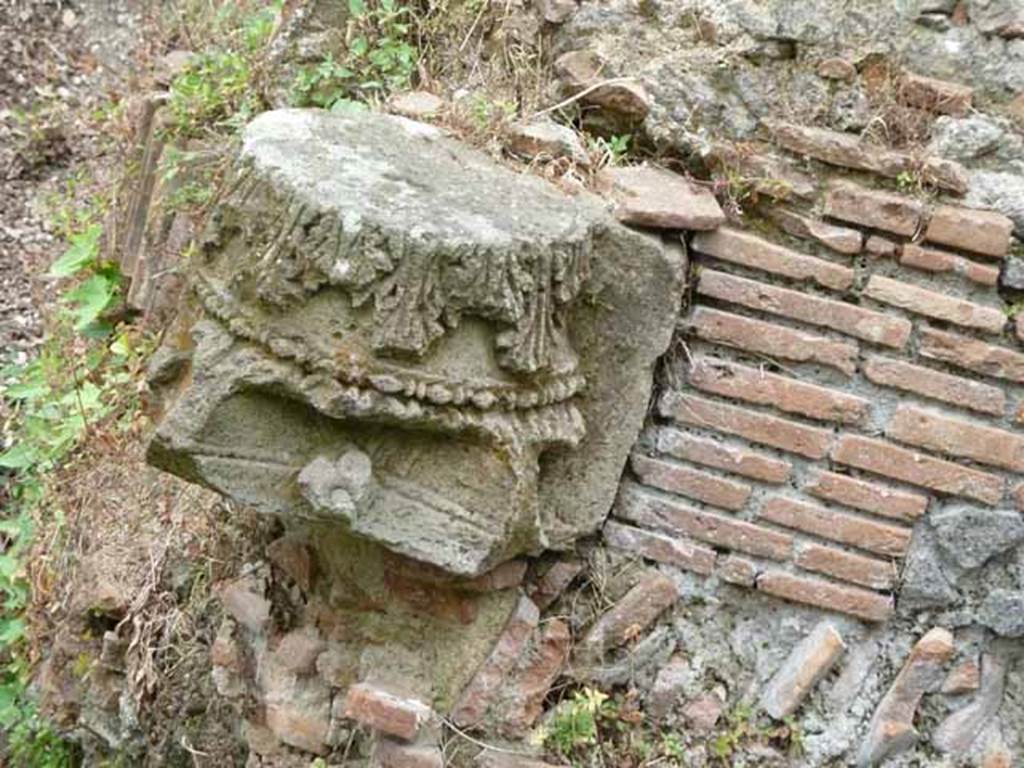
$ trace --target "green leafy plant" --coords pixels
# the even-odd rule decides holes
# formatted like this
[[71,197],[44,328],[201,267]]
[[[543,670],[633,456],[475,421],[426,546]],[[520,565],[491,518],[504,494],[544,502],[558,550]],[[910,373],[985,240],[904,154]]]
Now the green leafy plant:
[[595,744],[598,736],[598,722],[600,717],[612,715],[614,710],[607,694],[593,688],[585,688],[572,694],[571,698],[559,705],[547,728],[545,735],[545,745],[563,755],[567,755],[577,748]]
[[293,102],[299,106],[316,106],[328,109],[350,109],[353,102],[363,102],[391,91],[408,88],[415,70],[418,52],[410,40],[412,33],[412,15],[410,9],[393,0],[378,0],[369,3],[364,0],[349,0],[350,17],[346,37],[346,50],[339,60],[329,53],[320,63],[299,70],[293,85]]
[[594,146],[600,153],[600,159],[599,164],[612,166],[620,165],[627,159],[633,137],[629,133],[620,135],[613,135],[607,138],[599,137],[594,142]]
[[57,277],[86,276],[62,295],[62,302],[70,311],[75,329],[89,335],[105,335],[110,329],[110,325],[101,319],[103,314],[111,309],[120,296],[121,275],[118,264],[101,260],[99,246],[102,233],[101,225],[91,224],[84,229],[71,235],[69,249],[51,266],[50,275]]

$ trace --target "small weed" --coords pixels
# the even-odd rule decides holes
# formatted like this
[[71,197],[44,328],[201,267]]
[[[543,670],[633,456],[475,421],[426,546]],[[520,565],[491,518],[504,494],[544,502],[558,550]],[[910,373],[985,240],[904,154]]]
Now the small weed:
[[595,689],[585,688],[572,694],[572,698],[558,707],[546,732],[545,744],[563,755],[568,755],[578,748],[596,744],[598,733],[598,721],[601,716],[610,716],[615,712],[607,694]]
[[626,160],[630,152],[633,138],[632,134],[623,134],[619,135],[613,135],[608,138],[599,137],[592,142],[592,146],[599,154],[598,166],[613,166],[622,165]]
[[365,102],[389,92],[409,87],[415,70],[418,52],[411,42],[412,18],[410,9],[392,0],[382,0],[369,4],[364,0],[349,0],[350,19],[346,37],[346,50],[340,60],[329,54],[319,64],[300,70],[293,85],[292,101],[298,106],[317,106],[327,109],[350,108],[350,102]]

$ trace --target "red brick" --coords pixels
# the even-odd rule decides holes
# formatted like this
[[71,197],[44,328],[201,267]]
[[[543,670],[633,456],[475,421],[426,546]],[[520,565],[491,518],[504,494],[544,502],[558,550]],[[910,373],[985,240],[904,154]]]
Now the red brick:
[[911,522],[921,517],[927,508],[928,498],[925,496],[892,488],[830,472],[820,472],[811,482],[803,487],[804,491],[819,498],[882,516]]
[[776,720],[782,720],[796,712],[803,700],[834,665],[847,647],[838,632],[827,620],[823,620],[797,644],[763,690],[760,699],[760,707]]
[[612,547],[636,553],[647,559],[679,567],[705,575],[710,574],[714,568],[716,557],[714,550],[670,536],[625,525],[610,519],[604,526],[603,535],[606,542]]
[[903,246],[900,263],[909,266],[936,273],[953,273],[964,277],[973,282],[992,287],[998,283],[999,275],[999,269],[995,267],[978,263],[947,252],[918,246],[909,242]]
[[832,459],[836,462],[944,493],[974,499],[994,506],[1002,500],[1005,485],[1000,477],[961,466],[955,463],[931,457],[878,440],[851,435],[844,435],[832,451]]
[[912,406],[902,405],[886,427],[886,435],[896,440],[941,453],[968,459],[1018,472],[1024,472],[1024,437],[1007,431],[950,418]]
[[733,446],[712,438],[701,437],[670,428],[660,428],[657,434],[656,445],[658,451],[678,458],[769,483],[778,484],[785,482],[789,477],[792,467],[788,462],[778,459],[737,446]]
[[919,201],[879,190],[864,188],[845,183],[830,186],[827,194],[824,210],[826,215],[865,226],[883,230],[909,237],[915,235],[922,222],[924,207]]
[[772,132],[776,141],[788,150],[838,166],[874,172],[894,179],[904,172],[919,172],[926,181],[962,195],[967,191],[968,183],[966,172],[959,164],[932,156],[921,159],[910,154],[887,149],[864,142],[856,135],[826,129],[771,121],[766,121],[767,126]]
[[752,489],[749,485],[717,476],[688,466],[646,457],[635,453],[631,458],[631,465],[634,472],[643,484],[703,502],[710,505],[736,511],[742,509],[751,495]]
[[876,258],[892,258],[896,256],[899,249],[895,243],[887,239],[877,235],[870,235],[865,242],[865,251]]
[[814,240],[838,252],[850,255],[861,252],[864,239],[863,234],[857,230],[840,226],[804,216],[790,210],[771,206],[767,211],[769,217],[785,231],[797,237]]
[[781,497],[773,497],[764,504],[758,517],[773,523],[880,554],[891,556],[899,556],[905,553],[910,541],[911,529],[871,520],[824,507]]
[[995,346],[970,338],[929,328],[922,328],[920,332],[919,353],[925,357],[949,363],[968,370],[987,375],[1017,382],[1024,383],[1024,355],[1000,346]]
[[659,401],[659,410],[662,415],[693,426],[711,429],[745,438],[753,442],[771,446],[810,458],[819,459],[826,455],[832,442],[832,433],[828,430],[806,426],[765,414],[749,411],[745,409],[671,391],[665,391]]
[[529,591],[529,598],[542,610],[555,602],[569,585],[583,569],[583,563],[579,560],[571,558],[557,561],[547,568]]
[[506,686],[508,677],[527,648],[531,637],[539,622],[539,609],[529,598],[522,596],[514,609],[491,653],[459,696],[451,715],[452,720],[459,726],[471,726],[480,723],[491,706],[502,693]]
[[661,574],[652,574],[645,577],[637,584],[592,626],[578,646],[585,658],[598,656],[633,639],[662,613],[678,600],[678,591],[674,583],[667,577]]
[[349,688],[345,702],[345,716],[353,719],[365,726],[385,734],[407,740],[414,739],[422,726],[431,719],[431,710],[427,705],[418,700],[398,695],[367,683],[357,683]]
[[771,405],[779,410],[825,421],[853,424],[861,423],[868,414],[869,403],[865,399],[741,365],[707,357],[700,357],[692,362],[687,382],[699,390],[763,405]]
[[869,557],[810,542],[798,544],[795,562],[801,568],[874,589],[888,590],[893,587],[896,575],[896,568],[893,562]]
[[777,560],[787,559],[792,546],[792,536],[730,517],[699,511],[684,504],[659,497],[632,484],[621,491],[614,511],[618,516],[632,522],[678,533],[703,542]]
[[878,356],[868,358],[863,368],[863,373],[872,383],[892,387],[956,406],[1001,417],[1007,405],[1005,395],[999,388],[979,382],[958,377],[901,361]]
[[913,285],[874,274],[865,288],[864,295],[877,301],[899,307],[912,312],[967,327],[974,328],[992,333],[1002,333],[1008,319],[1002,311],[917,287]]
[[369,764],[377,768],[444,768],[444,754],[439,747],[432,745],[407,744],[400,741],[384,738],[379,738],[375,744]]
[[949,206],[939,206],[933,212],[925,233],[926,240],[994,257],[1004,257],[1009,249],[1013,223],[1009,218],[997,212],[976,210]]
[[704,307],[697,307],[692,313],[688,322],[692,334],[703,340],[774,358],[781,358],[798,362],[817,363],[833,367],[848,375],[854,374],[858,349],[855,343],[837,341],[800,331]]
[[973,89],[968,86],[906,72],[899,81],[898,98],[903,103],[921,109],[941,114],[960,116],[965,115],[971,107],[973,96]]
[[758,570],[755,563],[745,558],[735,555],[730,555],[721,559],[717,571],[718,576],[724,581],[736,585],[748,587],[754,586]]
[[911,332],[911,323],[905,319],[890,316],[851,304],[818,297],[802,292],[778,287],[712,270],[701,270],[697,286],[699,294],[814,325],[823,326],[862,339],[898,349],[904,346]]
[[827,610],[844,613],[873,622],[885,621],[893,612],[892,599],[876,593],[852,586],[837,584],[810,577],[806,577],[779,571],[769,571],[760,574],[757,579],[757,589],[781,598],[818,607]]
[[529,653],[514,674],[507,691],[509,701],[503,706],[499,716],[502,722],[501,729],[503,733],[521,737],[532,727],[543,711],[543,704],[555,680],[561,673],[568,659],[573,644],[569,626],[563,619],[555,618],[545,622],[537,631]]
[[796,280],[809,280],[824,287],[844,292],[854,284],[854,270],[821,259],[796,252],[746,232],[727,228],[721,228],[715,231],[700,233],[694,237],[692,247],[699,252],[716,258]]

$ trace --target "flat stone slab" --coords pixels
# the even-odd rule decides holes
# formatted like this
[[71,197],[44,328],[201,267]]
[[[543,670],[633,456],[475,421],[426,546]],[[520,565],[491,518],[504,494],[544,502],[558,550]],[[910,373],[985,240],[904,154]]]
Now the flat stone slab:
[[724,223],[725,217],[714,195],[709,191],[672,172],[657,168],[637,166],[604,169],[598,176],[597,182],[616,203],[615,213],[620,221],[629,224],[660,229],[681,230],[712,230]]
[[457,575],[473,577],[518,554],[561,547],[598,528],[612,505],[619,476],[643,420],[656,360],[668,346],[680,302],[685,258],[682,248],[621,227],[598,198],[585,194],[570,198],[539,178],[510,171],[433,127],[387,114],[336,115],[317,110],[283,110],[261,114],[245,130],[240,155],[191,275],[196,296],[163,357],[186,361],[176,379],[166,375],[167,411],[150,446],[149,461],[266,513],[337,522],[339,535],[350,532]]

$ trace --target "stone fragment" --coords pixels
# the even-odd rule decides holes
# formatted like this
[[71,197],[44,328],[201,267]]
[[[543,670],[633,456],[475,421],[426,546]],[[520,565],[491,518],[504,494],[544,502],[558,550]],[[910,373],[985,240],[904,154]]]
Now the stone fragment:
[[737,169],[757,194],[774,200],[783,201],[797,198],[810,201],[815,197],[818,185],[815,177],[796,169],[790,161],[764,151],[752,151],[752,143],[744,142],[741,148],[731,143],[720,142],[712,145],[708,159],[715,171],[726,178]]
[[970,20],[982,34],[993,34],[1003,37],[1013,38],[1020,35],[1022,26],[1024,22],[1024,10],[1016,0],[974,0],[969,3]]
[[265,586],[263,580],[254,575],[247,575],[220,586],[217,591],[225,610],[238,622],[254,634],[259,634],[263,632],[269,621],[271,605],[268,599],[264,596]]
[[768,216],[785,231],[796,237],[813,240],[837,252],[849,255],[861,252],[864,240],[863,234],[857,230],[840,226],[802,215],[787,209],[773,207],[768,209]]
[[1012,220],[999,212],[971,209],[952,206],[939,206],[932,212],[925,234],[925,240],[994,257],[1001,258],[1008,253],[1013,226]]
[[713,571],[716,558],[714,550],[700,546],[679,538],[622,524],[610,519],[603,528],[603,537],[609,546],[637,554],[650,560],[682,568],[708,576]]
[[845,613],[870,622],[886,621],[893,613],[892,599],[861,588],[775,570],[768,570],[757,574],[756,589],[780,598],[813,606],[824,610]]
[[717,574],[724,582],[750,588],[755,586],[756,577],[758,573],[758,568],[754,562],[736,555],[730,555],[720,559]]
[[665,719],[679,703],[686,689],[694,680],[695,675],[685,657],[677,654],[672,657],[658,672],[647,696],[647,710],[655,719]]
[[982,115],[973,115],[961,118],[944,116],[937,119],[932,130],[932,138],[929,147],[942,156],[961,161],[973,160],[998,150],[1000,146],[1006,139],[1006,130],[998,123]]
[[912,327],[909,321],[849,303],[824,298],[705,268],[700,273],[696,288],[698,294],[818,326],[827,327],[854,337],[893,348],[903,348],[909,338]]
[[901,361],[878,356],[869,357],[862,369],[865,377],[876,384],[888,386],[952,405],[996,416],[1002,416],[1006,407],[1006,394],[999,388],[980,382],[955,376]]
[[717,440],[687,433],[668,427],[662,427],[657,430],[656,445],[658,451],[673,457],[769,483],[780,484],[789,478],[792,468],[788,462],[751,450],[739,445],[733,445]]
[[647,575],[637,584],[592,626],[577,647],[584,658],[597,659],[606,652],[635,638],[661,614],[675,603],[679,596],[675,584],[668,578],[660,574]]
[[282,659],[275,652],[265,656],[259,667],[259,678],[267,726],[279,740],[290,746],[317,754],[325,754],[328,750],[331,715],[331,692],[326,683],[319,677],[300,677],[291,672],[281,663]]
[[369,683],[357,683],[349,688],[345,700],[345,716],[351,718],[362,725],[384,734],[409,741],[415,738],[423,726],[429,722],[433,716],[429,706],[419,700],[394,693]]
[[928,503],[928,497],[832,472],[823,471],[813,477],[803,490],[817,497],[877,515],[904,521],[914,521],[923,515]]
[[824,429],[808,426],[765,414],[666,389],[659,400],[658,407],[660,415],[699,428],[708,428],[742,437],[753,442],[774,447],[810,458],[820,459],[826,455],[832,443],[832,433]]
[[1002,653],[984,653],[981,662],[981,675],[979,691],[973,701],[950,715],[940,724],[931,737],[932,744],[941,752],[962,755],[966,753],[978,737],[986,724],[998,711],[1003,701],[1006,677],[1008,669],[1008,661]]
[[968,86],[906,72],[900,80],[898,88],[898,97],[901,102],[910,106],[941,114],[959,116],[963,115],[971,108],[973,97],[973,89]]
[[304,591],[309,591],[313,581],[314,569],[311,553],[306,543],[293,537],[284,536],[271,543],[267,549],[267,556],[270,561],[288,576]]
[[273,653],[278,664],[287,671],[299,675],[314,674],[317,658],[327,647],[315,627],[302,627],[286,634],[279,642]]
[[694,509],[682,503],[659,496],[633,484],[626,484],[620,492],[619,498],[613,511],[620,517],[634,523],[670,531],[714,546],[730,548],[756,556],[782,561],[788,557],[792,548],[792,537],[778,531],[729,516]]
[[495,699],[501,694],[511,673],[527,648],[531,637],[538,624],[540,615],[537,606],[528,598],[524,596],[519,601],[514,612],[508,620],[491,653],[459,696],[450,714],[453,721],[461,727],[476,726],[482,722]]
[[911,546],[903,565],[899,601],[901,608],[913,611],[925,609],[946,607],[956,602],[958,594],[947,576],[938,552],[938,546],[934,541],[934,535],[926,526],[918,526],[913,536]]
[[561,24],[568,20],[577,11],[577,4],[576,0],[534,0],[536,8],[540,13],[544,20],[552,24]]
[[711,232],[700,232],[692,239],[692,248],[699,252],[716,258],[796,280],[808,280],[824,287],[842,291],[851,287],[855,276],[852,270],[825,260],[799,253],[744,231],[723,227]]
[[572,645],[571,633],[568,625],[563,619],[552,619],[541,626],[527,655],[512,676],[507,694],[507,701],[501,705],[502,731],[513,735],[524,736],[542,714],[544,702],[552,686],[567,662]]
[[977,662],[972,659],[962,662],[952,669],[941,685],[940,692],[949,695],[958,695],[970,692],[978,689],[980,685],[980,668]]
[[876,765],[882,761],[911,747],[919,738],[913,723],[916,711],[923,695],[935,689],[943,679],[945,665],[954,653],[954,641],[950,632],[942,628],[933,628],[915,644],[903,667],[890,688],[877,707],[860,750],[857,762],[863,768]]
[[1016,638],[1024,637],[1024,590],[994,589],[989,591],[978,611],[977,618],[978,622],[1004,637]]
[[801,531],[883,555],[898,557],[905,553],[909,545],[911,533],[909,528],[874,521],[862,516],[849,515],[834,509],[780,496],[772,496],[763,505],[757,517],[779,525]]
[[577,134],[571,128],[550,121],[513,124],[506,132],[507,147],[514,153],[530,159],[550,160],[560,158],[568,158],[583,167],[589,167],[590,159]]
[[835,340],[767,322],[698,305],[686,320],[688,332],[697,337],[710,342],[772,357],[801,362],[813,362],[833,367],[849,376],[855,372],[858,349],[855,343]]
[[865,399],[779,375],[722,360],[702,356],[692,359],[687,378],[690,385],[702,391],[758,404],[771,406],[779,410],[819,420],[848,424],[862,423],[868,415],[869,403]]
[[960,275],[971,281],[982,285],[993,286],[999,282],[1000,271],[997,267],[978,263],[944,251],[921,247],[911,243],[903,245],[900,261],[901,264],[936,273],[950,273]]
[[434,94],[421,90],[398,93],[392,96],[388,102],[388,106],[391,111],[399,115],[416,120],[427,120],[439,116],[445,105],[444,100]]
[[841,436],[831,453],[833,461],[880,475],[944,493],[970,498],[994,506],[1002,500],[1006,484],[1001,477],[899,447],[882,441],[850,434]]
[[661,229],[700,230],[713,229],[724,223],[725,218],[717,201],[710,191],[679,175],[659,168],[644,166],[606,168],[598,174],[597,182],[616,203],[615,214],[620,221],[628,224]]
[[945,508],[931,516],[931,522],[938,542],[945,552],[963,568],[978,568],[993,557],[1014,547],[1024,540],[1024,517],[1017,511],[988,509],[965,506],[955,506]]
[[1018,382],[1024,382],[1024,355],[1001,346],[990,345],[974,339],[926,327],[920,330],[919,353],[924,357],[949,363],[958,367],[986,375]]
[[1000,286],[1024,292],[1024,258],[1011,256],[1006,259],[1000,279]]
[[778,669],[760,695],[760,705],[771,717],[780,720],[794,713],[805,698],[834,665],[847,647],[835,627],[826,621],[822,621],[793,649],[782,666]]
[[942,454],[964,458],[1017,472],[1024,472],[1024,436],[1009,431],[959,419],[950,418],[940,413],[909,405],[900,405],[886,427],[886,435],[902,442],[925,448]]
[[[202,258],[189,266],[203,317],[190,328],[196,346],[180,380],[167,385],[168,409],[150,444],[149,461],[268,514],[333,522],[341,535],[372,541],[393,552],[469,580],[522,553],[565,547],[600,528],[614,499],[621,469],[645,417],[655,364],[670,342],[682,294],[684,247],[619,226],[600,199],[585,193],[570,198],[539,178],[506,169],[431,126],[380,113],[336,114],[313,109],[264,112],[247,126],[232,183],[211,220],[236,223],[210,232]],[[187,343],[188,327],[166,337],[171,346]]]
[[709,692],[700,695],[686,703],[683,707],[681,713],[690,730],[696,734],[708,733],[714,730],[724,710],[724,701],[718,692]]
[[530,598],[541,611],[556,601],[582,570],[584,564],[579,560],[571,559],[557,561],[547,568],[541,576],[528,592]]
[[373,768],[444,768],[445,763],[443,751],[437,746],[433,745],[410,744],[386,737],[378,737],[372,751],[369,765]]
[[830,185],[826,198],[824,211],[826,215],[865,226],[883,230],[908,237],[915,235],[922,222],[924,207],[919,201],[880,190],[868,189],[844,182]]
[[832,165],[877,173],[893,179],[904,173],[919,173],[926,182],[958,194],[964,194],[968,188],[968,178],[965,169],[957,163],[940,158],[928,157],[921,160],[909,154],[887,149],[870,144],[851,134],[821,128],[802,126],[776,121],[766,121],[766,125],[777,143],[789,151],[810,157]]
[[578,50],[565,53],[554,61],[554,71],[572,94],[587,93],[580,98],[583,102],[601,107],[613,116],[624,120],[631,124],[642,122],[650,110],[650,99],[642,85],[627,78],[610,78],[604,71],[604,62],[595,52],[588,50]]
[[816,71],[819,76],[828,79],[850,82],[856,78],[857,72],[856,68],[852,63],[845,59],[836,57],[821,60],[816,67]]

